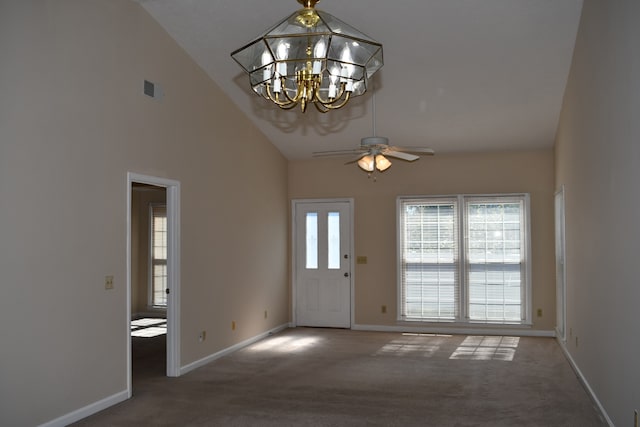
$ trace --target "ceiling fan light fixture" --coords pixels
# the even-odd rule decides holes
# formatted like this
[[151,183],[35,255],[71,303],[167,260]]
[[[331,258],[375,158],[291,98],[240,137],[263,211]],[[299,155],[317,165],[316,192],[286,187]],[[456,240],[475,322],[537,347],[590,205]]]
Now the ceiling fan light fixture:
[[367,172],[373,172],[374,170],[374,156],[370,154],[368,154],[359,159],[357,163],[360,168]]
[[379,154],[375,156],[375,167],[381,172],[382,172],[388,169],[392,164],[388,159],[381,154]]
[[320,0],[296,0],[304,7],[278,23],[267,32],[243,47],[231,53],[232,58],[249,74],[251,87],[255,92],[286,110],[299,105],[304,113],[309,104],[313,104],[319,111],[324,112],[343,107],[351,98],[365,93],[370,79],[383,65],[382,45],[363,33],[327,13],[315,9],[315,4]]

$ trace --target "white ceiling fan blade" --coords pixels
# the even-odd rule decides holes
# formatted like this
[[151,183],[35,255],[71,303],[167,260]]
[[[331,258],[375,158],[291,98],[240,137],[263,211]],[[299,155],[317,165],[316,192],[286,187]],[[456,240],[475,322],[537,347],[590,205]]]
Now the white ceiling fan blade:
[[397,158],[408,161],[415,161],[415,160],[419,159],[419,156],[411,154],[398,151],[390,150],[384,150],[382,153],[383,155]]
[[349,150],[339,150],[327,151],[313,152],[312,155],[314,157],[320,157],[339,156],[352,155],[356,154],[360,154],[367,153],[360,149],[351,149]]
[[419,153],[429,155],[434,155],[435,153],[433,149],[426,147],[390,147],[394,150],[397,150],[405,152],[414,153]]

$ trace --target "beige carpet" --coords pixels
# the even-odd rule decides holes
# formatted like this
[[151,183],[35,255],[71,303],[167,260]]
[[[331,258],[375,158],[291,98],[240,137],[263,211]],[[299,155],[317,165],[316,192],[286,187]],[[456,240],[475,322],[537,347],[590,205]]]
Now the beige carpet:
[[446,336],[369,332],[334,329],[297,328],[284,331],[178,378],[164,378],[162,351],[153,348],[164,345],[163,337],[135,343],[134,362],[134,397],[128,401],[81,421],[78,425],[93,426],[495,426],[606,426],[553,338]]

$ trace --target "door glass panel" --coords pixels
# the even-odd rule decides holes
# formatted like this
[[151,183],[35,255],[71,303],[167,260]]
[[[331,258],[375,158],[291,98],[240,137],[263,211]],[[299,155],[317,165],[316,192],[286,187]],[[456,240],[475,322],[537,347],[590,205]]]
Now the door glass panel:
[[328,269],[340,269],[340,219],[339,212],[329,212],[328,215],[327,225],[328,229]]
[[308,212],[306,215],[306,269],[318,269],[318,216],[317,212]]

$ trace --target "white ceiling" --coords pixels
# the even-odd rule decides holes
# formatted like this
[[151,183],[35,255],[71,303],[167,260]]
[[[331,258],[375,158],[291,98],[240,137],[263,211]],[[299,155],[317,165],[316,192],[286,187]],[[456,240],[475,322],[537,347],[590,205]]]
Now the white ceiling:
[[[391,145],[432,147],[438,152],[526,149],[552,146],[573,51],[583,0],[324,0],[315,7],[333,15],[383,44],[385,65],[375,77],[376,126],[378,135],[389,136]],[[311,107],[303,114],[299,109],[284,111],[252,93],[245,75],[229,54],[302,6],[293,0],[137,0],[194,59],[288,159],[310,158],[313,151],[357,148],[361,138],[372,134],[371,97],[369,93],[353,99],[346,108],[322,114]]]

